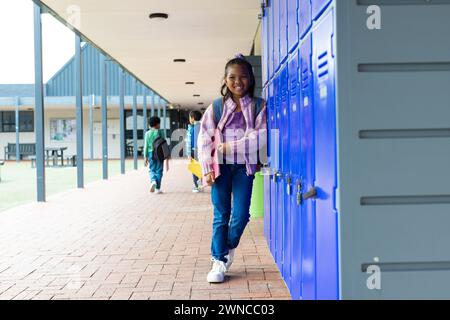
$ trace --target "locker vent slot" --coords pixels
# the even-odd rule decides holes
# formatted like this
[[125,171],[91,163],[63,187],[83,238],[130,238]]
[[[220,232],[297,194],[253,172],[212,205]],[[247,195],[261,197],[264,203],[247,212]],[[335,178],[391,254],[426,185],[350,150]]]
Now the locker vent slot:
[[404,130],[398,129],[400,130],[361,130],[359,133],[359,139],[402,139],[425,138],[450,138],[450,129],[408,129]]
[[381,271],[388,272],[394,272],[417,271],[437,271],[450,270],[450,262],[398,262],[396,263],[366,263],[361,265],[361,271],[366,273],[370,266],[376,266],[380,267]]
[[410,5],[446,5],[450,4],[450,0],[357,0],[357,5],[362,6],[378,5],[381,6],[389,6]]
[[307,68],[302,71],[302,78],[301,80],[302,84],[302,88],[305,89],[309,87],[309,71]]
[[425,72],[446,71],[450,71],[450,62],[430,62],[428,63],[383,63],[361,64],[358,65],[358,72]]
[[386,196],[364,197],[360,198],[360,204],[363,206],[381,206],[404,205],[429,205],[450,204],[450,195],[424,195],[420,196]]
[[328,52],[326,51],[324,52],[318,56],[318,77],[321,78],[328,74]]

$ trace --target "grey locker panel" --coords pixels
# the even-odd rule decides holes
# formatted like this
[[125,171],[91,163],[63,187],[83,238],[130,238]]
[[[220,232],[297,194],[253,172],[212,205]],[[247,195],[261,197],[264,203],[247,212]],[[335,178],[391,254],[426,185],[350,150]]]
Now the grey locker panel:
[[[428,139],[388,139],[364,141],[359,141],[355,146],[359,152],[355,153],[352,161],[355,165],[353,183],[358,190],[356,194],[363,196],[382,196],[391,195],[395,196],[410,195],[418,196],[423,195],[450,195],[450,170],[443,169],[450,166],[450,138],[432,138]],[[441,168],[441,170],[434,169]]]
[[367,290],[366,282],[369,275],[365,273],[360,272],[354,281],[352,291],[361,293],[358,296],[359,299],[442,299],[448,299],[448,289],[450,286],[450,270],[443,270],[430,273],[425,276],[422,271],[408,272],[384,272],[381,277],[383,285],[381,290]]
[[353,121],[352,126],[358,130],[381,129],[416,129],[439,128],[450,128],[448,117],[450,113],[450,71],[437,72],[409,73],[402,72],[392,73],[359,73],[353,74],[351,94],[352,98],[351,104],[356,106],[352,110]]
[[[443,39],[447,39],[450,31],[448,20],[450,14],[450,0],[448,4],[436,5],[387,5],[381,6],[381,30],[371,30],[366,27],[368,15],[366,11],[367,6],[360,6],[352,5],[347,16],[352,26],[349,31],[352,38],[351,46],[353,59],[359,63],[400,63],[411,62],[415,63],[426,62],[450,62],[448,54],[450,47],[450,42]],[[392,0],[392,4],[400,1]],[[357,1],[348,1],[354,4]],[[370,4],[376,4],[376,0]]]
[[[336,1],[336,27],[338,126],[338,174],[339,178],[338,205],[340,228],[340,271],[341,295],[342,299],[367,298],[373,299],[450,298],[450,251],[447,247],[450,243],[450,172],[450,40],[450,1],[439,1],[443,4],[393,0],[388,2],[355,0],[351,1]],[[381,290],[369,290],[366,284],[369,275],[363,271],[363,265],[374,263],[374,258],[378,258],[381,264]],[[368,30],[366,7],[372,4],[381,4],[382,30]]]

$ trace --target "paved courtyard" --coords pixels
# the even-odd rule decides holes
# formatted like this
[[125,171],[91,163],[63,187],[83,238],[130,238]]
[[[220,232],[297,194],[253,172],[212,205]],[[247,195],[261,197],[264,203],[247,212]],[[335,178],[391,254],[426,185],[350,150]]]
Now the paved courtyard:
[[33,203],[0,212],[0,299],[213,299],[290,299],[289,293],[269,252],[263,233],[263,219],[252,219],[236,252],[235,261],[224,284],[212,284],[206,283],[206,275],[210,268],[210,248],[212,213],[209,189],[200,194],[191,194],[191,177],[186,170],[186,162],[182,160],[173,160],[169,171],[163,179],[164,194],[158,195],[149,193],[146,169],[142,168],[137,171],[128,171],[126,175],[116,176],[107,181],[98,181],[88,184],[84,190],[71,190],[49,197],[47,203]]

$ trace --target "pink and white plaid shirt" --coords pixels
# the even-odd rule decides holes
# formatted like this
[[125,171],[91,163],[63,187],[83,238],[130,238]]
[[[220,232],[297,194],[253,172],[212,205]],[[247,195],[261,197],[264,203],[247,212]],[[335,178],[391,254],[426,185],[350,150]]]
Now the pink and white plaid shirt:
[[[240,99],[241,108],[246,124],[245,132],[242,139],[234,141],[229,141],[230,146],[235,152],[242,153],[244,158],[248,176],[256,173],[257,168],[258,150],[266,149],[267,139],[266,102],[263,102],[261,111],[255,119],[255,114],[254,100],[247,95]],[[223,163],[222,158],[218,151],[218,147],[223,140],[222,135],[223,129],[229,118],[237,108],[237,105],[230,96],[225,102],[223,108],[222,116],[217,126],[215,120],[213,104],[208,107],[201,121],[198,143],[199,159],[202,167],[203,175],[214,171],[217,178],[220,175],[219,164]]]

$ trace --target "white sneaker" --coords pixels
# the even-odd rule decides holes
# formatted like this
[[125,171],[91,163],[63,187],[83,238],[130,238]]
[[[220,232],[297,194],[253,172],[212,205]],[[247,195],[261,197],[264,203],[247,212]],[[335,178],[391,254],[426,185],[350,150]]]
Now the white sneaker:
[[200,192],[198,188],[193,188],[192,191],[194,193],[199,193]]
[[235,249],[231,249],[230,251],[229,249],[229,254],[225,256],[227,258],[227,262],[225,263],[226,269],[228,272],[232,264],[234,259]]
[[150,192],[154,192],[157,184],[156,181],[152,181],[151,183]]
[[225,264],[223,261],[221,261],[213,259],[213,265],[211,270],[208,274],[207,277],[207,281],[211,283],[220,283],[224,282],[226,269]]
[[156,189],[155,194],[162,194],[163,193],[160,189]]

